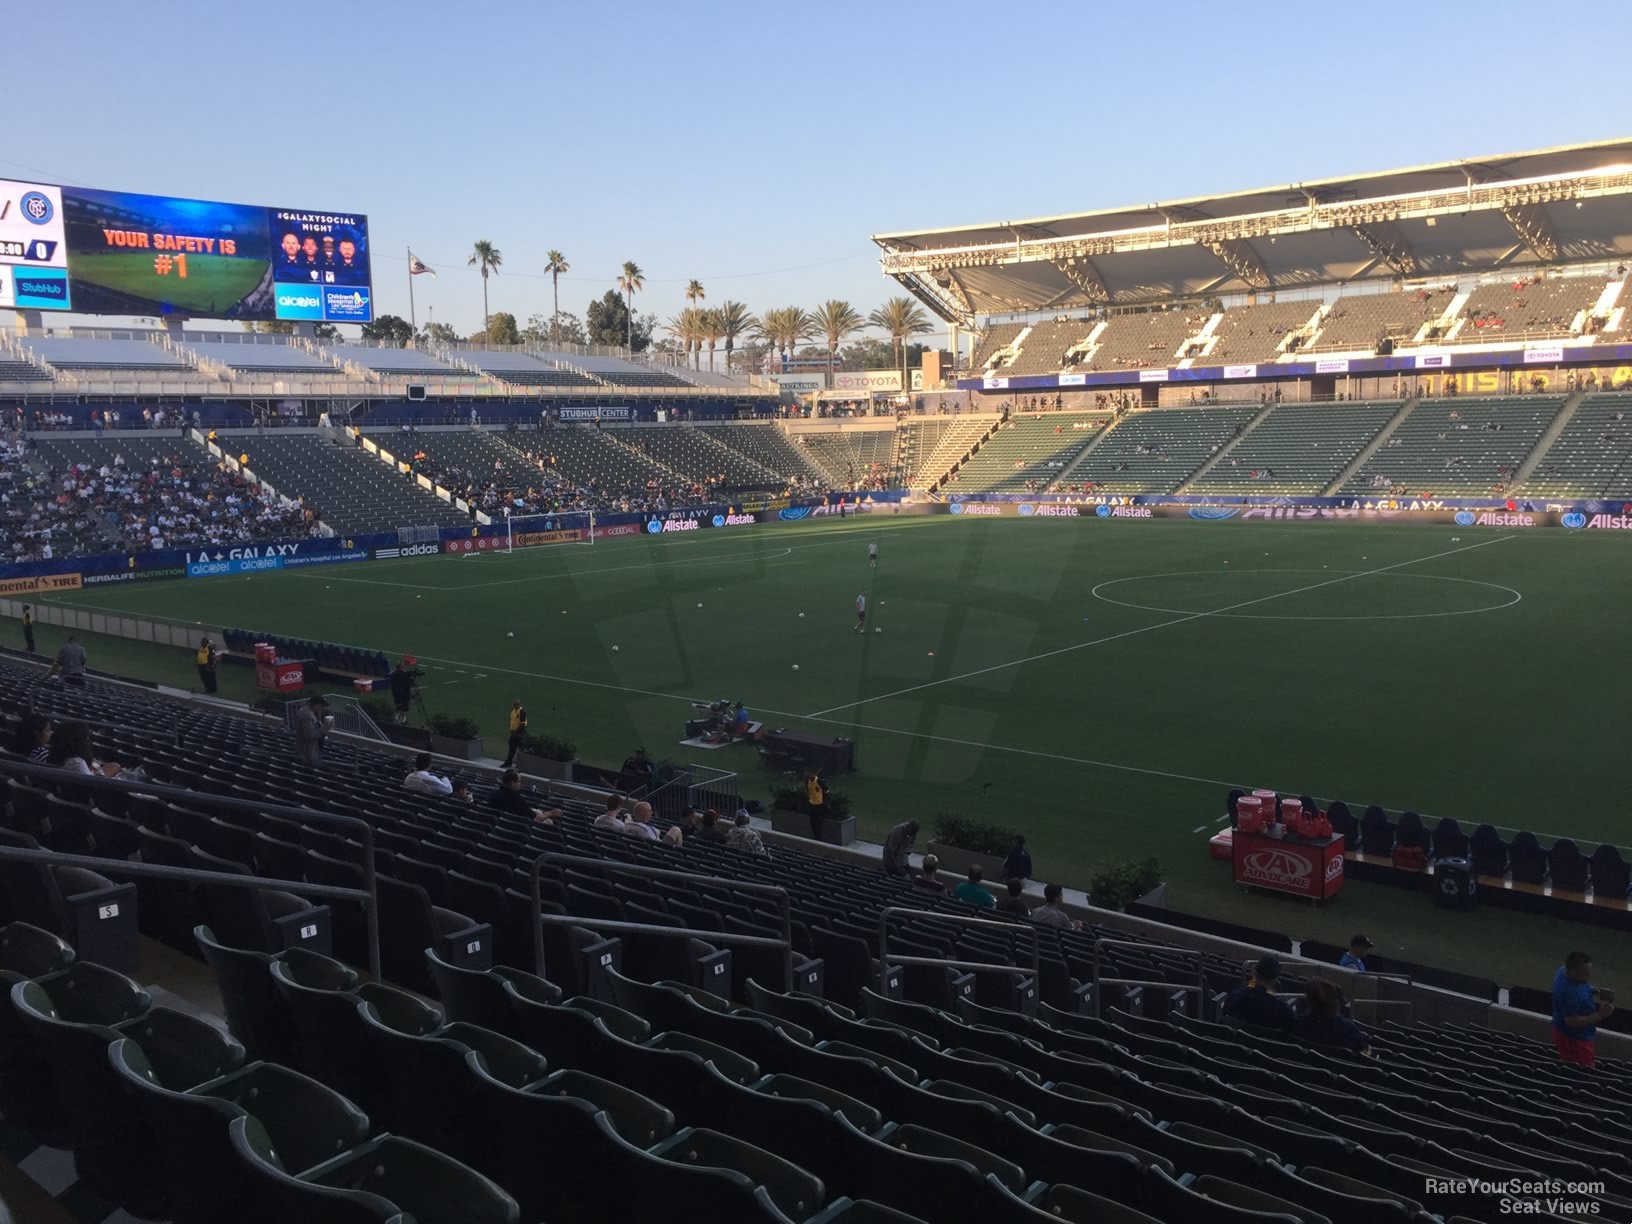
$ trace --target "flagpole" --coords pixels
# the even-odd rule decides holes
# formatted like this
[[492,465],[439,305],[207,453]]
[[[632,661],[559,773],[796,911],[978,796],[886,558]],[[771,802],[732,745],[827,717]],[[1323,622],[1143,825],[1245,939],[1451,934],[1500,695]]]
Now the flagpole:
[[410,303],[410,320],[413,331],[417,336],[417,321],[415,313],[413,282],[413,259],[411,248],[407,248],[407,268]]

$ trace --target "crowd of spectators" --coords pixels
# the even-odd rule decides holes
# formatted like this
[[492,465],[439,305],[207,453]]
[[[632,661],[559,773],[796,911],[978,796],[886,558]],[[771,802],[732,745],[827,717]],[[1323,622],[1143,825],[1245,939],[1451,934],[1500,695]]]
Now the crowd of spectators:
[[100,463],[80,462],[54,467],[21,437],[9,436],[0,442],[0,526],[4,527],[10,562],[48,560],[70,555],[226,545],[245,540],[300,537],[311,533],[318,527],[308,510],[264,496],[259,487],[221,464],[177,450],[165,450],[128,460],[121,451]]

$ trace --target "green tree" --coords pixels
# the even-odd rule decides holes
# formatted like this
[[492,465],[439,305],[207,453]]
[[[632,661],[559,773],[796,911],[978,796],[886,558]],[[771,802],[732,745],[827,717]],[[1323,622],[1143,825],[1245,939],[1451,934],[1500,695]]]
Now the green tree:
[[336,325],[326,322],[317,322],[313,324],[312,333],[313,338],[320,341],[332,341],[340,338],[340,332]]
[[707,298],[703,284],[700,280],[692,279],[688,284],[684,295],[688,303],[693,306]]
[[689,305],[667,321],[664,327],[673,339],[675,345],[684,361],[691,361],[695,365],[700,348],[702,310]]
[[361,330],[362,337],[367,340],[387,342],[397,347],[405,347],[413,338],[413,330],[408,321],[391,314],[384,314],[368,323],[363,324]]
[[626,319],[628,326],[627,345],[631,353],[635,351],[633,343],[633,322],[632,299],[634,294],[644,289],[644,273],[635,261],[625,261],[622,267],[622,271],[616,282],[618,290],[624,295],[626,303]]
[[586,342],[583,324],[577,317],[569,312],[557,312],[552,316],[536,313],[529,317],[527,324],[521,330],[521,342],[543,348],[558,345],[562,343],[582,345]]
[[737,339],[753,331],[759,322],[744,303],[732,300],[724,303],[716,309],[721,335],[724,341],[726,370],[730,370]]
[[489,329],[488,289],[489,273],[496,274],[502,263],[502,254],[489,240],[478,240],[474,245],[472,254],[466,265],[479,268],[483,283],[484,317],[484,333]]
[[290,335],[295,334],[297,325],[294,321],[284,320],[264,320],[262,321],[247,321],[242,324],[246,331],[265,334],[277,334]]
[[828,364],[828,382],[830,386],[839,347],[847,337],[861,330],[866,322],[848,301],[830,299],[819,306],[812,316],[817,330],[825,339]]
[[591,302],[586,309],[585,324],[587,343],[614,346],[628,345],[631,352],[640,352],[649,347],[656,324],[656,317],[649,315],[642,319],[633,318],[623,297],[615,290],[608,290],[601,298]]
[[699,312],[700,343],[706,343],[709,353],[711,371],[715,368],[715,353],[723,333],[723,327],[720,311],[716,309],[704,309]]
[[910,384],[905,372],[906,341],[910,336],[928,333],[933,329],[929,317],[922,307],[909,296],[897,296],[888,300],[868,316],[868,324],[884,331],[890,336],[895,358],[895,368],[903,369],[903,388]]
[[450,325],[433,321],[426,324],[421,333],[421,338],[425,343],[440,344],[452,344],[460,342],[461,338],[458,334]]
[[781,354],[785,365],[790,354],[800,341],[811,338],[816,333],[815,322],[809,314],[797,305],[765,311],[760,317],[756,332],[772,349]]
[[[552,325],[561,319],[558,286],[560,276],[570,271],[570,264],[559,250],[552,249],[547,252],[545,271],[552,277]],[[550,337],[552,347],[558,346],[561,341],[559,331],[552,329]]]
[[512,313],[502,311],[493,313],[489,320],[484,340],[488,345],[520,345],[521,338],[515,317]]

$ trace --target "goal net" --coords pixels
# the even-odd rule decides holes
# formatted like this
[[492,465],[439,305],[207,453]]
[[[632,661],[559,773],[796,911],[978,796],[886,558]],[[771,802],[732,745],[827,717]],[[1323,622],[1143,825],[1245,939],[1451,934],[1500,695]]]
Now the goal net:
[[505,531],[498,551],[509,552],[527,548],[561,544],[594,544],[596,534],[596,519],[593,511],[563,513],[519,515],[506,516]]

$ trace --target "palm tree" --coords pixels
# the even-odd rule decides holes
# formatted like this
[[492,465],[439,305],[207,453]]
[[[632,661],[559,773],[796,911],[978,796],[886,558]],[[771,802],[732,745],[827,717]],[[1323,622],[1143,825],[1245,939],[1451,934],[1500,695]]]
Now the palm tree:
[[828,382],[831,386],[837,352],[844,339],[865,327],[865,321],[848,301],[836,300],[825,301],[814,313],[813,318],[818,332],[824,336],[828,353]]
[[687,361],[695,361],[695,357],[700,347],[700,311],[694,307],[686,307],[665,323],[665,328],[675,340],[683,354],[682,365]]
[[623,293],[626,299],[627,348],[632,352],[632,298],[634,293],[642,290],[644,286],[644,273],[634,261],[625,261],[622,267],[622,272],[616,282],[618,290]]
[[552,277],[552,291],[554,308],[551,323],[551,338],[552,348],[559,348],[559,305],[558,284],[559,276],[570,271],[570,264],[559,250],[552,249],[547,252],[546,262],[544,270]]
[[718,309],[704,309],[699,311],[699,343],[706,343],[710,356],[710,371],[714,369],[716,350],[722,334],[722,323]]
[[800,307],[792,306],[765,311],[761,317],[756,333],[773,348],[781,353],[784,367],[800,340],[809,338],[815,334],[815,324],[811,316]]
[[706,298],[704,286],[699,280],[692,279],[687,286],[684,296],[692,306]]
[[488,293],[488,280],[490,272],[496,274],[502,263],[502,254],[489,240],[478,240],[474,245],[473,252],[466,265],[479,267],[483,281],[484,311],[484,342],[489,326]]
[[732,355],[737,337],[754,329],[758,322],[744,303],[736,301],[727,301],[717,308],[716,313],[724,343],[726,355],[726,371],[730,372]]
[[905,371],[906,340],[909,336],[931,332],[932,328],[928,315],[911,297],[898,296],[888,300],[868,316],[867,323],[890,334],[895,352],[897,367],[903,370],[903,391],[908,381]]

